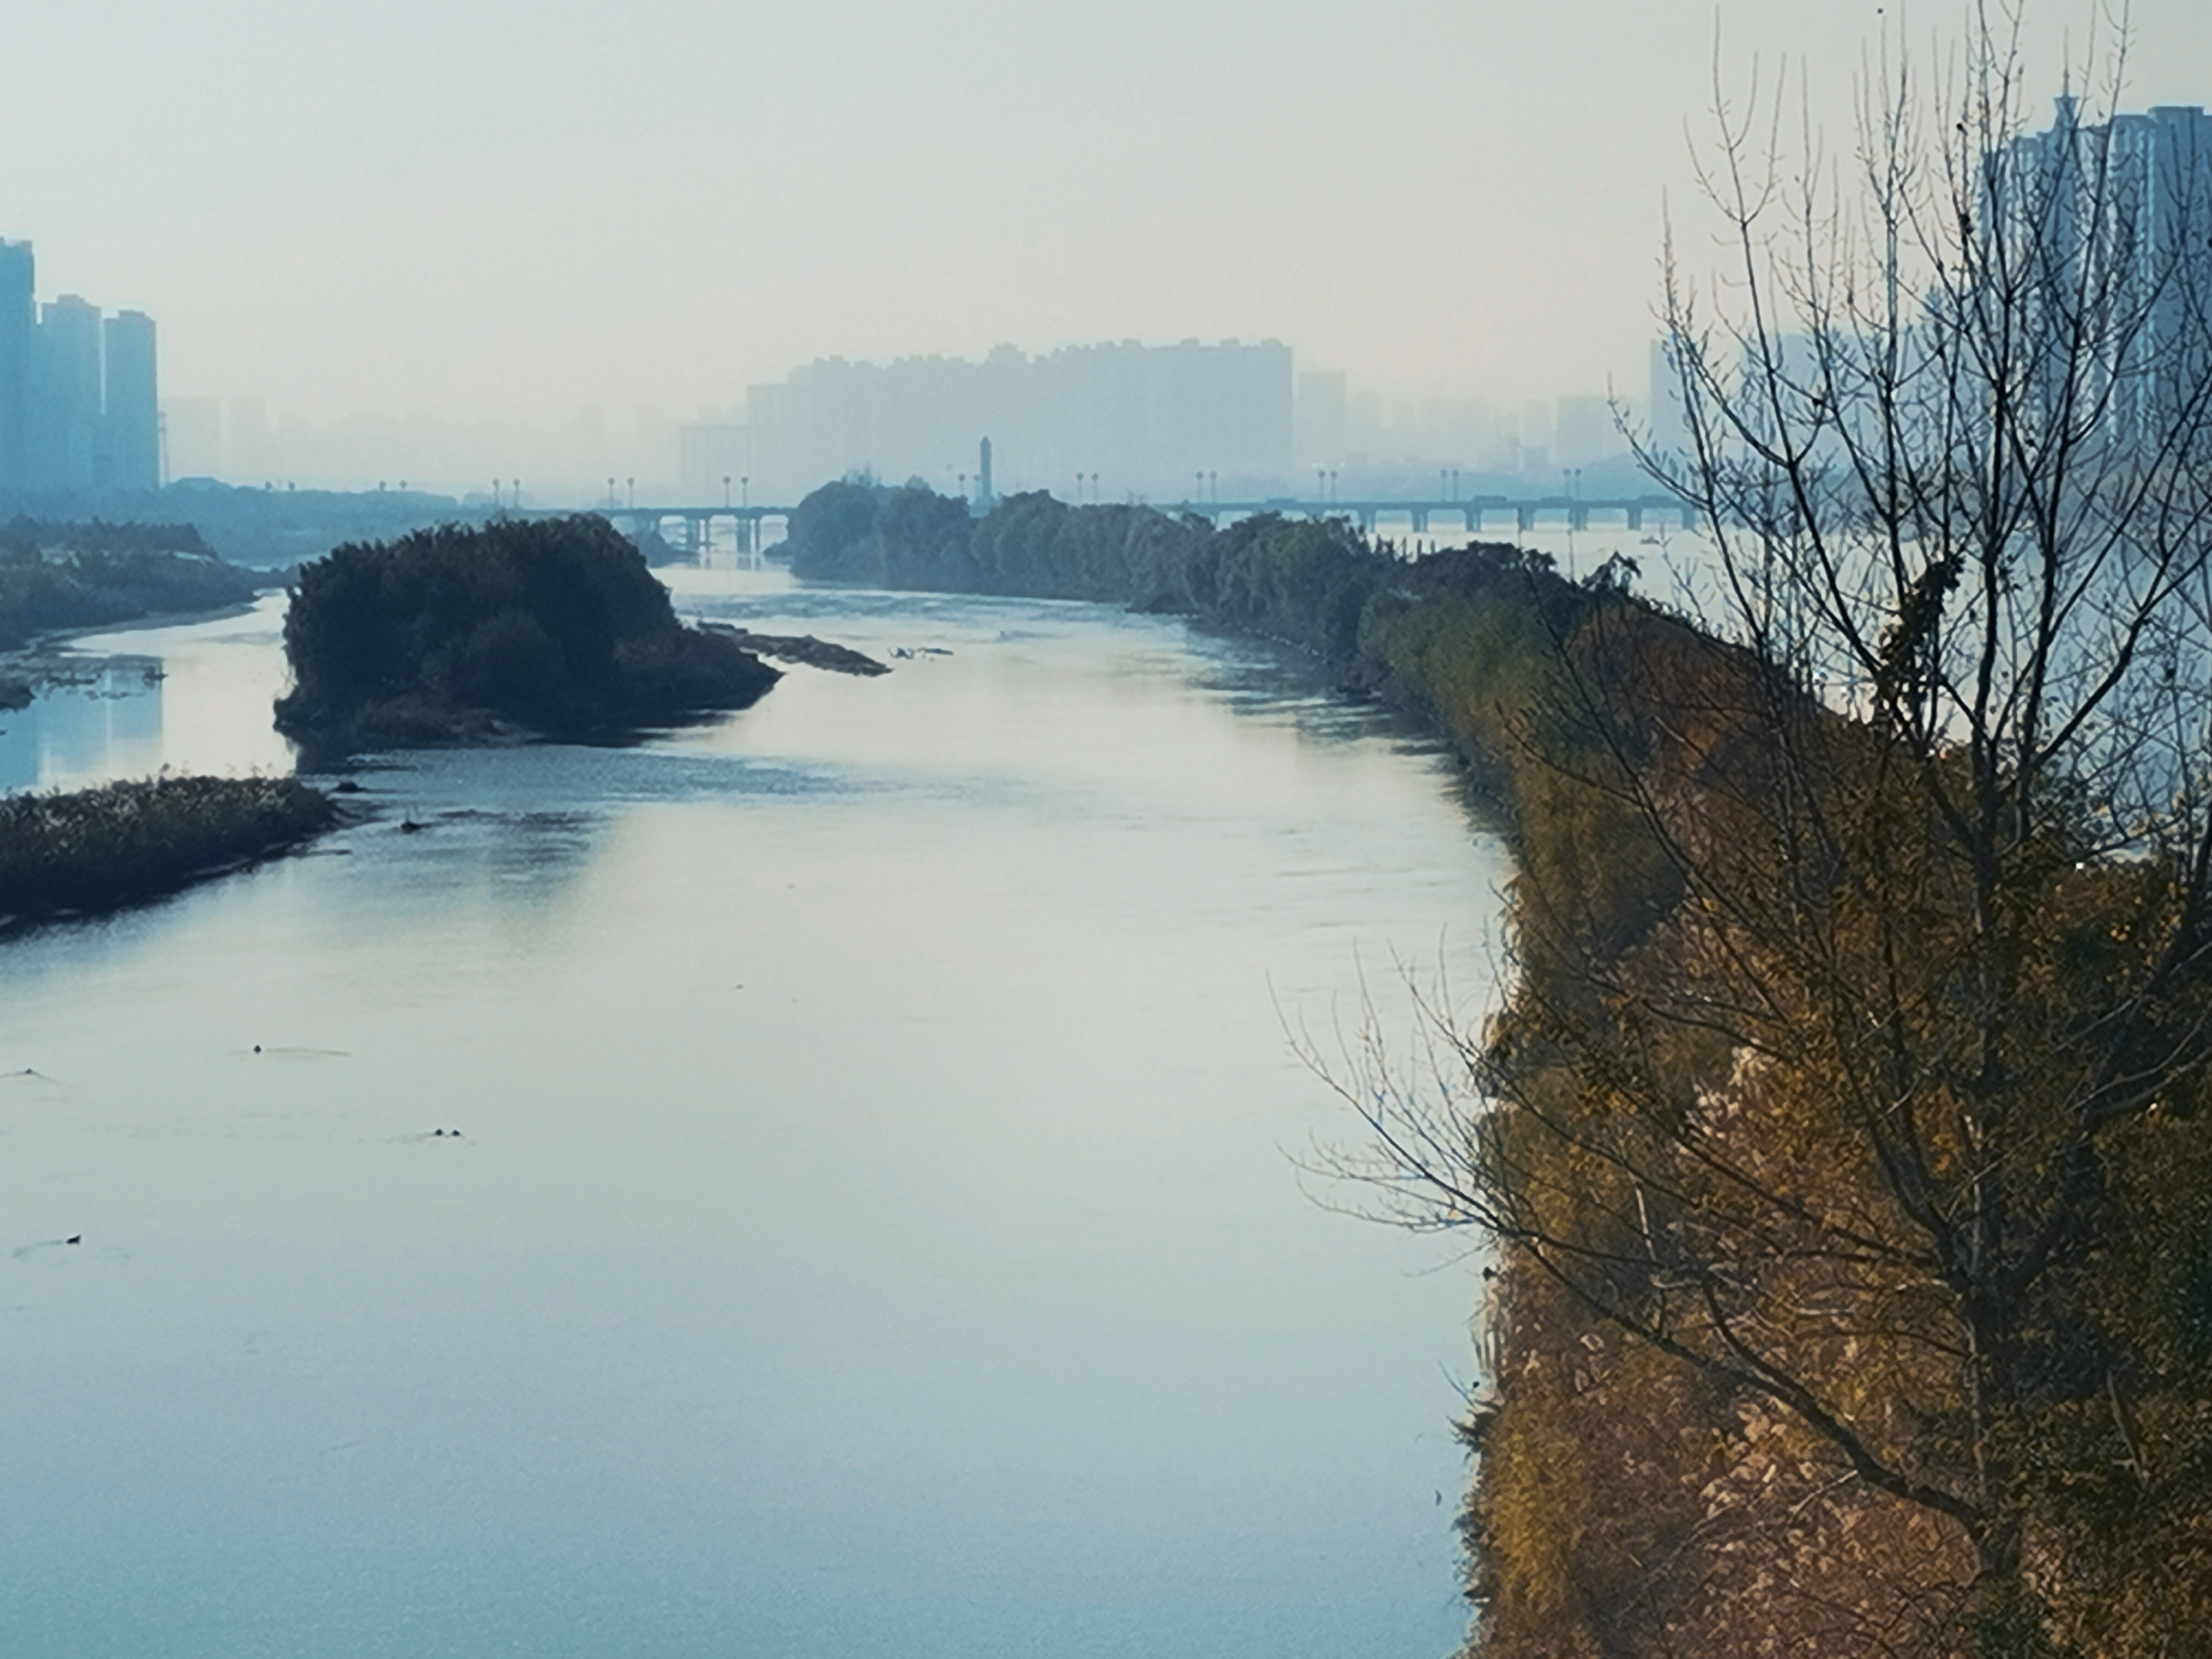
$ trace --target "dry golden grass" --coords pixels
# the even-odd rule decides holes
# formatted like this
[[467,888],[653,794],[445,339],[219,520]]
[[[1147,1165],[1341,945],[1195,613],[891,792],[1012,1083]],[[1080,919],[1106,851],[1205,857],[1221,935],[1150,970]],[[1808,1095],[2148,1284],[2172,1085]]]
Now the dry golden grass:
[[166,777],[110,784],[89,790],[21,794],[0,801],[0,916],[16,922],[107,909],[171,892],[210,874],[290,848],[333,826],[337,814],[330,796],[294,778]]

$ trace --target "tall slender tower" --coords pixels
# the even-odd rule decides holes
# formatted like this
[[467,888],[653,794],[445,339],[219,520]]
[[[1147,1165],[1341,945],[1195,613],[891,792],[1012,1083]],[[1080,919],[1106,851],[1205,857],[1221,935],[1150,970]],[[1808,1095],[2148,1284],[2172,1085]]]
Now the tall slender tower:
[[95,464],[96,480],[100,483],[132,491],[152,491],[161,485],[155,324],[145,313],[126,311],[104,319],[103,327],[104,398],[101,443]]
[[988,512],[994,503],[992,474],[992,443],[988,436],[981,440],[979,449],[979,479],[977,501],[981,510]]
[[82,492],[96,483],[94,460],[100,430],[103,388],[100,310],[80,296],[69,294],[43,306],[35,336],[31,466],[33,485],[41,489]]
[[29,486],[31,471],[32,389],[36,332],[34,264],[31,243],[0,240],[0,492],[19,492]]

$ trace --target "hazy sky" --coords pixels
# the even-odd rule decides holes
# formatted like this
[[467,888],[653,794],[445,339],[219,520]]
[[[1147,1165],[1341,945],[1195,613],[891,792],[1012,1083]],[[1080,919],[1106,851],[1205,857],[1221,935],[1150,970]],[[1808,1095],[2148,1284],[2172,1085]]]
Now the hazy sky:
[[[1664,201],[1695,231],[1685,137],[1711,104],[1717,10],[1701,0],[1125,1],[1110,6],[985,0],[7,0],[0,9],[0,235],[35,240],[42,289],[152,312],[161,326],[165,394],[250,396],[319,417],[352,408],[544,420],[586,403],[692,413],[815,356],[976,355],[1002,339],[1034,349],[1104,338],[1282,337],[1306,367],[1342,367],[1371,386],[1518,398],[1642,384]],[[1717,9],[1722,73],[1733,90],[1788,55],[1839,138],[1861,52],[1899,7],[1732,0]],[[2198,0],[2140,0],[2129,105],[2212,102],[2212,9]],[[2055,90],[2061,32],[2086,40],[2087,11],[2047,4],[2034,14]],[[1955,25],[1948,5],[1910,15],[1915,43]]]

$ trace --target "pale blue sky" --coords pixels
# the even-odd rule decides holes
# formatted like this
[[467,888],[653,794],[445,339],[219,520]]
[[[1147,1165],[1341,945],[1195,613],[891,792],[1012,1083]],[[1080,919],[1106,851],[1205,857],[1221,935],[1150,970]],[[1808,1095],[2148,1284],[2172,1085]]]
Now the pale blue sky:
[[[354,408],[548,419],[580,404],[656,405],[684,416],[816,355],[977,354],[1002,339],[1034,349],[1102,338],[1281,337],[1308,367],[1344,368],[1369,386],[1513,398],[1642,385],[1664,198],[1694,231],[1685,136],[1711,101],[1716,9],[1701,0],[1558,0],[1542,6],[1435,0],[1131,0],[1114,7],[998,0],[7,0],[0,33],[0,235],[35,240],[43,289],[155,314],[170,395],[258,396],[318,417]],[[1832,137],[1841,137],[1861,48],[1899,8],[1734,0],[1719,8],[1722,67],[1732,88],[1786,54],[1803,67]],[[2128,105],[2212,102],[2212,13],[2197,0],[2142,0]],[[2087,11],[2051,5],[2033,20],[2054,89],[2061,34],[2084,42]],[[1916,42],[1959,15],[1948,6],[1911,15]]]

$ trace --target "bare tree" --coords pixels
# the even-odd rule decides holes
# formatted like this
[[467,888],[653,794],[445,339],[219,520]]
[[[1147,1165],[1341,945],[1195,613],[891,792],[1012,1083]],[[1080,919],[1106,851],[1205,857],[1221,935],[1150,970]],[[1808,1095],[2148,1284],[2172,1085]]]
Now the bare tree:
[[1376,1061],[1338,1074],[1374,1133],[1374,1155],[1347,1166],[1413,1225],[1482,1227],[1506,1246],[1508,1298],[1554,1297],[1735,1402],[1776,1414],[1834,1479],[1820,1502],[1885,1507],[1958,1543],[1890,1565],[1917,1596],[1954,1570],[1964,1578],[1942,1618],[1904,1619],[1902,1600],[1798,1582],[1813,1599],[1854,1595],[1865,1650],[1918,1651],[2159,1653],[2204,1616],[2212,1455],[2189,1312],[2212,1241],[2201,1192],[2212,1146],[2198,1121],[2212,1028],[2212,125],[2115,114],[2124,53],[2106,55],[2098,118],[2067,96],[2047,132],[2032,133],[2014,16],[1977,9],[1957,59],[1931,83],[1887,54],[1864,85],[1855,152],[1842,165],[1784,157],[1777,100],[1723,112],[1704,179],[1723,228],[1728,269],[1700,285],[1670,248],[1663,312],[1687,443],[1644,459],[1711,525],[1710,600],[1692,623],[1623,602],[1559,639],[1556,679],[1524,729],[1526,842],[1577,835],[1650,871],[1645,912],[1589,902],[1592,859],[1525,865],[1516,895],[1520,979],[1513,1003],[1479,1040],[1440,1024],[1457,1061],[1415,1084]]

